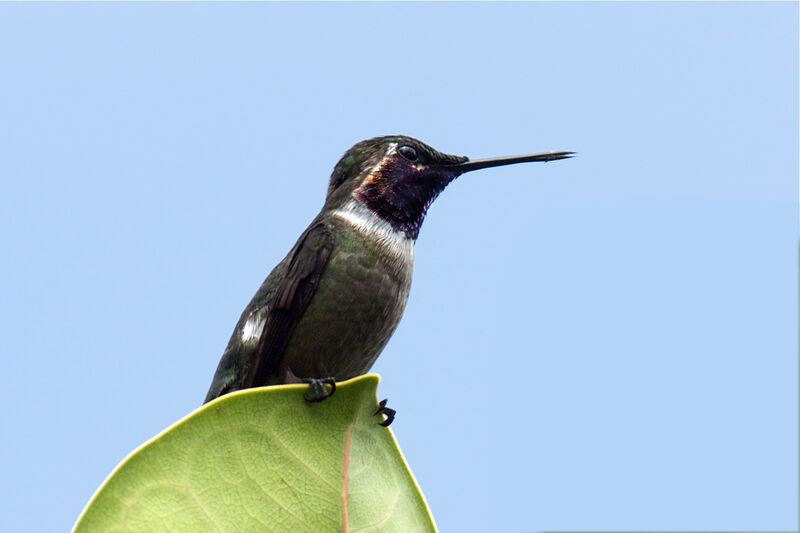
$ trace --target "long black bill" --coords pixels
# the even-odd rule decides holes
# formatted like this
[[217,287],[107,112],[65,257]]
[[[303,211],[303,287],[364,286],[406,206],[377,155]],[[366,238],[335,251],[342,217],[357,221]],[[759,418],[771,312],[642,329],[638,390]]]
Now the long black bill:
[[527,162],[545,162],[569,158],[574,156],[576,152],[563,151],[559,152],[546,152],[542,153],[517,156],[509,156],[471,160],[455,165],[456,169],[462,172],[466,172],[491,167]]

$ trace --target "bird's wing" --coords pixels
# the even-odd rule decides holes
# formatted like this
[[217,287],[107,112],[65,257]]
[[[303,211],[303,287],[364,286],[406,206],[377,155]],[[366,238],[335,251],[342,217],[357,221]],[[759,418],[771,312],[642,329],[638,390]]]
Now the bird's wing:
[[266,384],[268,378],[277,372],[280,362],[295,328],[315,293],[321,276],[328,262],[334,242],[330,229],[321,221],[310,227],[301,237],[290,254],[287,270],[279,282],[265,318],[265,324],[254,355],[254,361],[243,384],[244,388],[260,386]]

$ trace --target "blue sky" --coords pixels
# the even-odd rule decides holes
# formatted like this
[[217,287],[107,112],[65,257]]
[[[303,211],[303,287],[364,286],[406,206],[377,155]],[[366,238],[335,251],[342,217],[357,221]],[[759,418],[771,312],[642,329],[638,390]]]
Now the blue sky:
[[790,3],[238,4],[5,4],[0,4],[0,286],[0,347],[4,370],[0,465],[4,474],[0,512],[8,531],[54,531],[69,528],[96,487],[128,452],[199,405],[240,312],[271,267],[281,259],[322,205],[328,177],[340,154],[360,139],[393,132],[412,135],[443,151],[477,157],[554,150],[577,150],[580,157],[556,163],[520,165],[472,173],[453,183],[432,206],[417,243],[415,278],[404,319],[373,370],[383,375],[379,392],[399,411],[393,429],[443,531],[642,530],[790,530],[798,528],[798,206],[798,6]]

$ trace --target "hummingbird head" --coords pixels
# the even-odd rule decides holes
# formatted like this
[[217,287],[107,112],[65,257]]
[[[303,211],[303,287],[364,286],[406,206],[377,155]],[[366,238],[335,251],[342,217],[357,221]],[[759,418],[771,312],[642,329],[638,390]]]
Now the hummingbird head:
[[445,154],[411,137],[397,135],[380,137],[359,142],[346,152],[337,164],[331,176],[326,202],[326,208],[333,208],[344,204],[351,198],[367,207],[370,211],[391,225],[395,230],[402,231],[411,239],[416,239],[428,208],[449,183],[465,172],[482,168],[528,161],[545,161],[571,157],[573,152],[560,152],[470,161],[468,157]]

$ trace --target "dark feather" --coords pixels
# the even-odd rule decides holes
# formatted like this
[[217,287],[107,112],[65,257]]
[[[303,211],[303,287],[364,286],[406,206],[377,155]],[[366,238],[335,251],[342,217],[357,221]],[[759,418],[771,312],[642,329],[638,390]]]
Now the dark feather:
[[243,384],[243,388],[265,385],[270,377],[277,373],[282,358],[297,324],[311,301],[331,253],[334,242],[331,231],[321,222],[311,226],[299,240],[292,253],[287,271],[280,281],[266,317],[264,329],[255,351],[255,360]]

